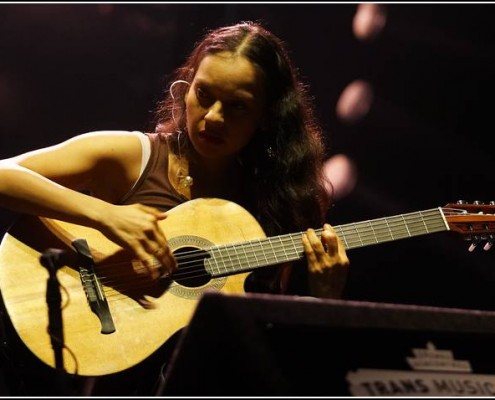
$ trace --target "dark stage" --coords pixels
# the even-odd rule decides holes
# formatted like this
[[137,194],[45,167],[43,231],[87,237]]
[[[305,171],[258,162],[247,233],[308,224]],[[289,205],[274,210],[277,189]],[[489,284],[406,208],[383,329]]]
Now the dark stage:
[[[460,200],[489,202],[495,200],[493,133],[495,74],[495,4],[382,4],[386,22],[374,38],[358,38],[352,30],[359,4],[270,4],[4,4],[0,5],[0,158],[7,158],[26,151],[57,143],[74,135],[93,130],[145,130],[149,127],[151,112],[162,95],[168,76],[207,29],[243,20],[259,20],[288,43],[293,57],[312,94],[328,140],[328,158],[344,155],[355,174],[337,197],[327,219],[333,226],[439,207]],[[495,310],[495,250],[483,251],[481,243],[472,253],[468,251],[469,243],[449,231],[349,250],[351,269],[343,300],[490,311]],[[339,114],[337,106],[345,89],[355,82],[367,84],[369,105],[355,119]],[[15,217],[0,209],[0,223],[4,231]]]

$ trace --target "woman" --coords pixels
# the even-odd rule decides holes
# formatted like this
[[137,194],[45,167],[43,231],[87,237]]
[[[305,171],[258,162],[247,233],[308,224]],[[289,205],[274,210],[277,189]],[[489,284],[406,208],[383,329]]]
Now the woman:
[[[153,125],[157,129],[151,134],[122,131],[104,131],[82,134],[57,145],[27,153],[1,162],[0,177],[0,204],[15,211],[54,218],[98,229],[111,240],[131,252],[153,279],[174,274],[178,269],[176,259],[167,242],[167,232],[162,231],[159,222],[167,217],[167,211],[188,200],[207,197],[221,198],[238,203],[255,216],[268,236],[303,231],[302,242],[307,262],[281,265],[251,274],[246,281],[246,290],[337,298],[341,296],[349,261],[341,242],[331,227],[326,223],[320,239],[312,228],[322,225],[330,199],[325,189],[322,173],[324,149],[322,138],[307,92],[288,56],[284,43],[257,23],[243,22],[211,31],[195,47],[183,66],[177,70],[165,100],[159,105]],[[158,260],[159,264],[150,262],[151,256]]]

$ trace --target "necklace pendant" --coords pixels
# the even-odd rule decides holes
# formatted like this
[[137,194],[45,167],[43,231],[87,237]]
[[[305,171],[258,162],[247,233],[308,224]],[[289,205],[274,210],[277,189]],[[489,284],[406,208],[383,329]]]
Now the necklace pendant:
[[178,181],[179,179],[179,185],[184,188],[187,188],[192,186],[193,184],[193,179],[192,177],[188,175],[184,176],[180,175]]

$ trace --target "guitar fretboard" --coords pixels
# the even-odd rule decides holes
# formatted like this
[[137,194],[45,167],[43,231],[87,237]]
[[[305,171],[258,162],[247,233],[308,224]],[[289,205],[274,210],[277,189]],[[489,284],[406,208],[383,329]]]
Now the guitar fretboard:
[[[205,260],[206,269],[214,277],[223,276],[286,262],[298,260],[305,256],[301,239],[302,232],[294,233],[221,246],[212,247],[205,249],[211,256]],[[346,250],[438,232],[450,230],[441,208],[435,208],[430,210],[401,214],[394,216],[335,226],[334,229],[341,240]],[[323,229],[315,229],[316,235],[321,236]]]

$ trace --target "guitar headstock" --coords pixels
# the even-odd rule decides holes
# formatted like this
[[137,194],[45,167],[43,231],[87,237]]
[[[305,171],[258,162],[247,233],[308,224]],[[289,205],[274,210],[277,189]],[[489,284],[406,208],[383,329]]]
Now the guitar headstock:
[[472,242],[471,246],[468,250],[472,251],[479,243],[485,243],[484,249],[489,250],[495,241],[495,201],[488,204],[478,202],[470,203],[461,202],[455,203],[448,203],[442,208],[446,219],[449,226],[450,230],[462,235],[467,240]]

